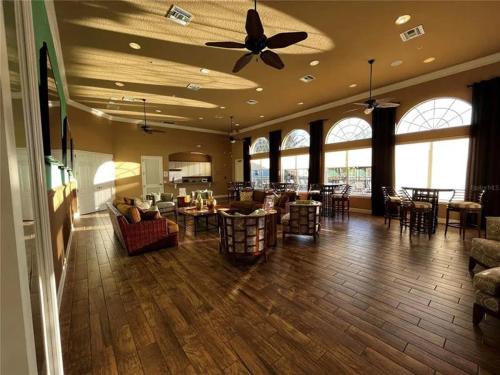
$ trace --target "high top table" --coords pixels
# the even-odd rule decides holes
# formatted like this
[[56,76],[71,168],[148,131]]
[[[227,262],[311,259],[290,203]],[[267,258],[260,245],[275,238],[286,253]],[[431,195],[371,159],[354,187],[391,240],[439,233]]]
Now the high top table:
[[[438,221],[439,195],[439,193],[448,192],[453,192],[452,199],[455,193],[455,189],[447,188],[431,188],[409,187],[402,187],[402,189],[406,191],[413,201],[423,201],[428,202],[432,204],[433,216],[434,219],[432,225],[432,233],[435,233]],[[425,198],[432,196],[436,198]],[[408,192],[411,191],[411,194]]]

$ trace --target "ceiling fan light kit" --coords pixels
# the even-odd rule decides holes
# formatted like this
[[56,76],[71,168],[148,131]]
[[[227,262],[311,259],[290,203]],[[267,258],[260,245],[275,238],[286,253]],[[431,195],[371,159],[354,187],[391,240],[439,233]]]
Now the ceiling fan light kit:
[[266,64],[276,69],[280,70],[284,68],[284,64],[279,55],[270,49],[277,49],[284,48],[302,41],[306,39],[308,35],[306,32],[291,32],[279,33],[268,38],[264,33],[264,29],[257,10],[257,2],[254,0],[254,9],[248,9],[247,14],[245,27],[247,34],[244,43],[228,41],[224,42],[206,42],[206,46],[235,49],[241,49],[246,48],[249,52],[240,57],[236,62],[233,68],[233,73],[237,73],[242,69],[251,61],[253,56],[259,57]]

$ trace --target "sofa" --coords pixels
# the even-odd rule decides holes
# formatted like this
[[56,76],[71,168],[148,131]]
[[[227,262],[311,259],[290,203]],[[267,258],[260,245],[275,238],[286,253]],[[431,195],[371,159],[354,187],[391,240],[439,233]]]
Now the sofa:
[[240,200],[230,202],[230,208],[237,211],[248,214],[258,209],[263,208],[266,196],[270,195],[274,196],[274,208],[278,213],[278,221],[280,221],[282,216],[287,212],[287,204],[296,200],[296,192],[292,191],[284,192],[278,195],[272,191],[258,190],[244,190],[240,192]]
[[[176,246],[178,245],[178,235],[179,229],[177,224],[169,219],[163,218],[156,212],[152,211],[139,213],[140,217],[137,217],[137,207],[120,202],[119,204],[120,210],[112,203],[107,203],[107,207],[115,234],[124,248],[126,249],[129,255],[137,254],[147,251]],[[125,213],[127,206],[129,206],[128,211]]]

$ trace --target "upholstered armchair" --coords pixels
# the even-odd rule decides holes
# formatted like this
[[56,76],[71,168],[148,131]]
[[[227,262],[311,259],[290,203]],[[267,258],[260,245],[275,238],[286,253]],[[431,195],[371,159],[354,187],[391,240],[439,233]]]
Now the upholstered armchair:
[[471,253],[469,261],[469,271],[473,270],[476,264],[480,265],[487,268],[500,267],[500,217],[486,217],[486,238],[473,238],[472,241]]
[[174,200],[174,196],[173,193],[164,193],[156,194],[158,193],[153,193],[146,196],[146,199],[152,200],[152,204],[157,207],[158,210],[163,217],[166,217],[170,215],[174,216],[177,222],[177,215],[176,204]]
[[320,211],[321,203],[319,202],[308,200],[298,200],[289,204],[289,213],[288,213],[282,217],[282,226],[283,240],[287,234],[304,235],[313,236],[315,242],[316,241],[320,228]]
[[229,254],[234,257],[239,256],[258,256],[264,254],[267,261],[268,240],[266,235],[267,231],[267,222],[264,210],[260,210],[263,214],[257,213],[249,215],[244,215],[236,213],[229,213],[225,211],[219,211],[220,251]]

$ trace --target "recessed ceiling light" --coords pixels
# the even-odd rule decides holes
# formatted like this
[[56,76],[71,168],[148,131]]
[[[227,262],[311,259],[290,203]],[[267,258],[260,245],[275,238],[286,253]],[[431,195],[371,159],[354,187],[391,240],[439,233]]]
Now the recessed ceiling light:
[[349,85],[350,88],[354,88],[357,87],[357,84],[355,83]]
[[396,67],[402,64],[404,62],[401,60],[397,60],[393,61],[390,65],[393,67]]
[[434,61],[435,61],[435,57],[429,57],[424,60],[422,61],[425,63],[430,63]]
[[210,72],[210,70],[205,68],[201,68],[200,71],[202,74],[209,74]]
[[125,84],[121,82],[115,82],[115,85],[119,87],[121,87],[125,86]]
[[130,45],[129,46],[133,49],[137,50],[141,49],[141,47],[138,43],[132,42],[128,44]]
[[258,117],[263,118],[264,118],[264,115],[261,115]]
[[258,92],[262,92],[263,90],[263,88],[261,87],[257,87],[256,90]]
[[226,107],[225,106],[221,106],[218,108],[222,109],[226,109]]
[[154,111],[158,113],[159,113],[163,112],[162,111],[158,109],[156,110]]
[[308,64],[311,66],[315,66],[319,65],[320,61],[319,63],[319,60],[313,60]]
[[201,144],[197,144],[196,146],[197,148],[201,148],[203,146]]
[[199,120],[203,120],[205,118],[201,117],[198,117]]
[[241,125],[239,123],[235,123],[234,126],[237,127]]
[[298,102],[297,105],[300,105],[298,106],[305,104],[302,102]]
[[395,24],[398,25],[402,25],[408,22],[411,18],[411,16],[409,15],[401,15],[395,20]]
[[246,103],[252,105],[254,105],[258,103],[258,101],[253,99],[248,99]]

